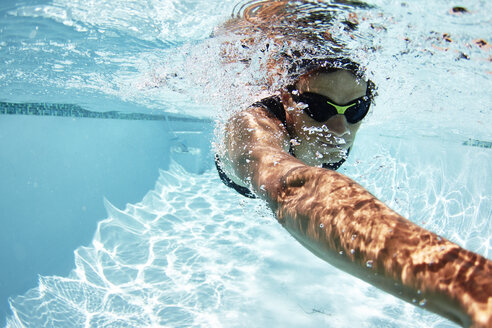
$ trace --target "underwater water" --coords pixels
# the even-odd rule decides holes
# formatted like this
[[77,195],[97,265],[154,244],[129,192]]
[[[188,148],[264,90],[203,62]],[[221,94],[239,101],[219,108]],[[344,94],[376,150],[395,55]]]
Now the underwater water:
[[[70,103],[91,111],[168,115],[195,119],[193,129],[171,120],[140,124],[134,131],[125,126],[129,143],[149,129],[150,153],[166,143],[167,155],[146,159],[163,163],[154,186],[146,189],[144,198],[116,208],[109,193],[104,203],[107,215],[94,218],[98,226],[88,233],[88,242],[76,245],[70,274],[40,275],[37,283],[9,299],[10,310],[6,316],[5,327],[332,327],[452,327],[456,325],[425,310],[425,303],[407,304],[326,264],[301,246],[280,226],[262,202],[243,198],[223,185],[212,167],[213,153],[199,142],[216,143],[213,137],[191,139],[185,144],[172,143],[183,129],[197,134],[210,129],[212,119],[220,124],[225,110],[250,103],[259,91],[230,80],[240,67],[221,67],[216,40],[209,35],[238,9],[237,1],[153,0],[144,3],[136,0],[79,1],[57,0],[2,4],[0,28],[0,84],[2,104],[21,103]],[[492,247],[492,140],[491,49],[476,40],[486,41],[492,29],[490,2],[463,3],[377,0],[368,2],[374,7],[357,9],[360,21],[356,39],[347,38],[356,58],[367,66],[380,96],[361,128],[351,155],[340,171],[365,187],[395,210],[420,225],[490,259]],[[15,116],[0,115],[0,123],[29,128],[30,122],[19,122]],[[31,117],[46,120],[67,126],[71,124],[56,117]],[[125,175],[139,177],[146,165],[126,171]],[[199,169],[190,168],[190,158],[208,164]],[[465,6],[468,13],[450,14],[453,6]],[[254,67],[239,77],[246,80],[256,75]],[[116,143],[102,150],[108,153],[120,146]],[[28,172],[36,163],[24,163]],[[110,119],[101,125],[115,126]],[[19,199],[18,207],[28,206]],[[118,162],[109,165],[117,170]]]

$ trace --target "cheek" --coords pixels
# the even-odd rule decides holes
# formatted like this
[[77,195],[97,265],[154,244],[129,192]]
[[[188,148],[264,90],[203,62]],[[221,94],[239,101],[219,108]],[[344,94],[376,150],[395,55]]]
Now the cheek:
[[303,139],[310,137],[310,129],[306,128],[308,125],[297,110],[294,111],[296,111],[293,115],[293,123],[294,131],[293,131],[296,137]]
[[351,124],[349,127],[349,130],[352,136],[353,135],[355,138],[355,135],[360,127],[361,123],[362,122],[359,122],[355,124]]

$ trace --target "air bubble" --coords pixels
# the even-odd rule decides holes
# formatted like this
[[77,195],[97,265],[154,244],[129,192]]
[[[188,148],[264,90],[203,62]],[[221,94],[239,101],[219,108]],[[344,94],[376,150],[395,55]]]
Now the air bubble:
[[371,268],[373,267],[373,261],[372,260],[368,260],[366,263],[366,267]]
[[[341,145],[346,144],[346,142],[345,138],[339,137],[335,137],[334,139],[337,144]],[[347,134],[350,135],[350,133],[348,130]]]
[[279,162],[278,161],[274,161],[273,164],[275,166],[279,164]]
[[297,141],[299,140],[293,139],[292,140],[291,138],[290,143],[292,146],[297,146],[301,144]]
[[324,224],[322,222],[320,225],[320,228],[324,228]]
[[307,104],[300,102],[297,104],[297,107],[300,109],[304,109],[310,106],[307,105]]
[[339,251],[339,254],[342,255],[345,253],[343,251]]
[[350,251],[351,254],[354,254],[355,252],[354,248],[353,250],[352,248]]
[[308,132],[308,134],[313,134],[323,132],[322,128],[316,127],[303,127],[302,130],[306,132]]
[[427,301],[426,299],[422,299],[419,303],[419,305],[423,307],[424,306],[426,305]]
[[354,233],[351,238],[353,240],[355,240],[357,237],[356,233],[355,235]]
[[262,185],[260,187],[261,190],[265,191],[265,187],[266,186]]

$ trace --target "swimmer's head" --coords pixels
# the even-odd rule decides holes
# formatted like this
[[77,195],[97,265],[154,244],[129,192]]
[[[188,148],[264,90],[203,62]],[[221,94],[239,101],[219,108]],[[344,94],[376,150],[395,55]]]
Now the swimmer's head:
[[373,95],[374,88],[372,82],[364,79],[361,72],[357,73],[356,66],[337,67],[325,65],[309,70],[298,77],[296,82],[288,87],[282,93],[282,99],[286,109],[287,124],[291,134],[295,137],[293,148],[297,157],[310,165],[319,165],[323,163],[335,163],[346,157],[349,150],[352,146],[363,117],[367,114]]
[[290,62],[287,75],[291,83],[288,87],[296,84],[301,80],[311,76],[327,73],[335,72],[339,70],[345,70],[351,72],[357,79],[364,80],[368,83],[367,95],[373,100],[376,95],[376,89],[373,82],[365,78],[365,68],[350,59],[342,57],[332,58],[312,58],[308,59],[304,58],[298,58],[294,59],[290,56]]

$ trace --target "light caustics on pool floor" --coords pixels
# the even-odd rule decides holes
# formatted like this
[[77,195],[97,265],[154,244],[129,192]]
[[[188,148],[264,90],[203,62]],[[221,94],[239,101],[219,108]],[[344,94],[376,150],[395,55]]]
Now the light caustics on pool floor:
[[[455,327],[452,323],[386,294],[334,268],[312,255],[287,234],[261,202],[244,198],[222,185],[214,171],[199,175],[187,173],[176,163],[167,171],[162,171],[154,189],[140,202],[120,211],[107,202],[108,218],[100,222],[91,245],[76,249],[75,270],[67,277],[39,277],[39,286],[10,301],[13,315],[8,318],[7,327],[265,327],[270,326],[293,327],[381,327]],[[413,218],[419,223],[458,242],[463,239],[471,249],[490,256],[490,240],[486,240],[490,226],[491,198],[477,199],[473,196],[485,190],[487,181],[466,183],[467,177],[446,178],[442,172],[452,173],[455,168],[443,166],[435,170],[426,170],[425,155],[418,155],[419,146],[409,147],[402,161],[401,148],[408,146],[398,141],[374,155],[377,145],[356,148],[344,171],[403,214]],[[473,161],[487,155],[487,150],[463,146]]]

